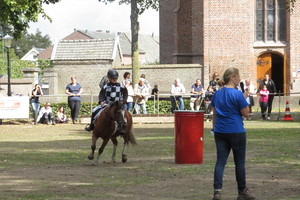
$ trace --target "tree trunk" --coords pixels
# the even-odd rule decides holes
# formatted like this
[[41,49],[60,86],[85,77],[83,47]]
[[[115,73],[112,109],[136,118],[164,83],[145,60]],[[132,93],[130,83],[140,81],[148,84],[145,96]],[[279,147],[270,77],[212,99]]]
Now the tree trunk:
[[139,68],[140,70],[139,61],[139,47],[138,42],[139,28],[139,24],[138,20],[139,12],[136,0],[131,0],[131,29],[132,39],[131,44],[132,62],[132,76],[133,86],[137,83],[139,82]]

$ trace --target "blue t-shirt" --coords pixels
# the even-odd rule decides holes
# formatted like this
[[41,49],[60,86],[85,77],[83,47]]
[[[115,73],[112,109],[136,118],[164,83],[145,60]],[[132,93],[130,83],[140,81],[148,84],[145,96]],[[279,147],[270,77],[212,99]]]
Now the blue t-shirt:
[[243,133],[245,132],[243,120],[241,112],[242,109],[248,106],[248,104],[245,99],[242,92],[236,89],[232,88],[227,88],[225,87],[215,92],[211,102],[211,106],[215,108],[216,112],[216,118],[214,128],[214,132],[223,133]]
[[[191,88],[194,89],[195,92],[199,92],[203,89],[202,85],[197,86],[196,84],[193,84]],[[202,95],[196,94],[195,94],[190,97],[197,98],[198,98]]]
[[[78,94],[81,88],[81,85],[79,83],[75,83],[77,84],[73,86],[71,83],[67,85],[66,88],[67,90],[68,88],[68,91],[74,94]],[[68,100],[73,100],[71,101],[80,100],[80,96],[68,96]]]

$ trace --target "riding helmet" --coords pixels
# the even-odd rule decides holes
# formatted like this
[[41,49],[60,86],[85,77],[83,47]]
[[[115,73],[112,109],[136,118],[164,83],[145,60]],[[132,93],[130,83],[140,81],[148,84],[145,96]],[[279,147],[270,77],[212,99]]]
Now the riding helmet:
[[107,72],[107,77],[111,79],[118,79],[118,75],[119,76],[117,71],[113,69],[109,69],[108,74]]

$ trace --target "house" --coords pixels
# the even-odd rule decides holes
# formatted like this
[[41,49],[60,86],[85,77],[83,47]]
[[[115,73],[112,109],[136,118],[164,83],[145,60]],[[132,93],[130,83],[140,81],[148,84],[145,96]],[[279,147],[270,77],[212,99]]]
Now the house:
[[160,63],[164,64],[177,63],[197,63],[203,66],[209,66],[210,75],[216,72],[221,74],[229,67],[236,67],[240,69],[241,79],[249,79],[254,84],[258,82],[267,72],[274,81],[277,88],[277,92],[300,92],[300,56],[299,58],[300,40],[299,24],[300,18],[300,8],[298,2],[295,5],[293,13],[287,12],[286,7],[287,0],[274,0],[270,1],[256,0],[241,0],[205,1],[202,0],[196,1],[166,0],[160,2]]
[[[75,30],[74,32],[62,39],[64,40],[83,39],[102,39],[113,38],[119,35],[121,50],[122,48],[123,57],[123,61],[122,65],[131,65],[131,58],[132,60],[131,51],[131,33],[122,33],[120,32],[116,33],[112,33],[108,31],[104,31],[106,32],[100,30],[96,31],[80,30]],[[157,36],[151,35],[141,34],[140,33],[139,38],[140,63],[143,64],[149,64],[158,63],[159,59],[159,39]]]
[[33,47],[32,48],[32,49],[24,55],[21,59],[21,60],[28,61],[34,61],[38,60],[38,55],[46,49],[41,48]]
[[[111,33],[108,31],[104,32],[100,31],[74,30],[75,31],[55,44],[39,54],[39,58],[52,60],[54,68],[44,70],[43,80],[45,85],[49,85],[49,94],[64,94],[65,87],[70,81],[70,77],[73,75],[77,76],[77,79],[84,89],[85,93],[94,94],[98,95],[99,89],[98,85],[101,78],[106,74],[108,69],[125,66],[119,71],[120,77],[124,70],[131,71],[131,64],[132,60],[131,51],[131,35],[127,33]],[[151,35],[140,35],[140,60],[141,64],[157,63],[159,59],[159,46],[158,37]],[[148,50],[143,50],[144,48]]]
[[51,57],[54,67],[52,70],[52,77],[47,77],[47,72],[45,73],[44,78],[50,85],[49,94],[63,94],[65,90],[65,86],[70,82],[70,77],[75,75],[86,92],[96,94],[99,92],[98,84],[100,79],[106,74],[108,69],[121,65],[123,59],[118,36],[114,38],[100,39],[91,39],[69,40],[61,40],[54,45]]

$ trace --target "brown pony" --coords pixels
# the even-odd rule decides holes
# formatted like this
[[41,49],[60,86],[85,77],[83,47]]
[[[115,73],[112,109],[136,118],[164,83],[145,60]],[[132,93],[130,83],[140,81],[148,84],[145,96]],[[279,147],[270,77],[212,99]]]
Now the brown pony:
[[[96,142],[99,137],[103,140],[101,147],[100,147],[96,162],[98,163],[99,158],[108,142],[110,139],[113,143],[114,147],[113,146],[112,162],[115,163],[116,150],[118,144],[117,137],[122,136],[124,140],[122,155],[122,161],[124,164],[127,160],[127,157],[125,153],[126,146],[130,143],[132,144],[136,144],[132,123],[132,115],[128,111],[123,109],[123,104],[117,101],[112,103],[105,108],[100,115],[95,121],[95,124],[92,137],[92,142],[91,149],[92,151],[88,157],[91,161],[94,157],[94,152],[96,148]],[[121,129],[126,133],[121,135],[118,129],[118,123],[120,123]]]

